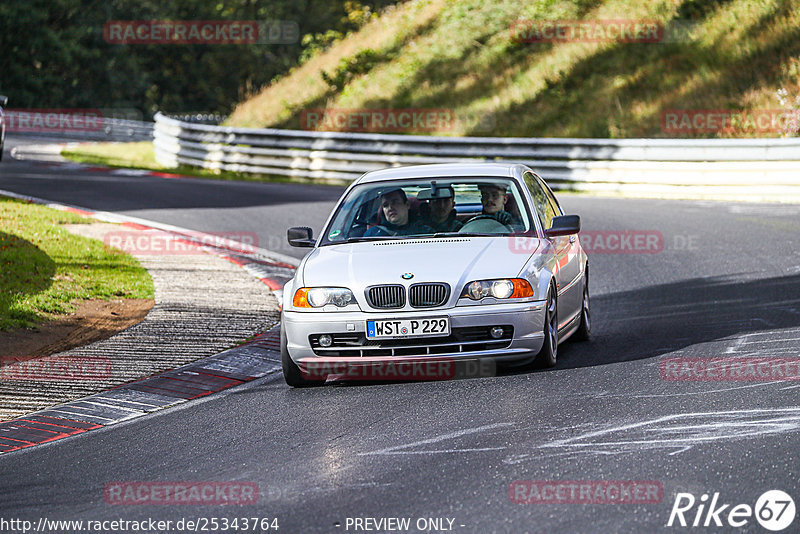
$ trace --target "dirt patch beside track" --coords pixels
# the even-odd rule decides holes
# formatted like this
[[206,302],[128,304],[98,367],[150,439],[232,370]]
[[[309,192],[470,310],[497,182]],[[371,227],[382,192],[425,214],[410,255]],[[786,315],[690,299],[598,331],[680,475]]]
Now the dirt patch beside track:
[[119,299],[107,301],[94,299],[81,302],[73,314],[60,319],[44,323],[32,329],[17,329],[0,333],[0,346],[3,346],[2,355],[3,362],[8,358],[22,359],[45,356],[85,345],[100,340],[105,339],[142,321],[155,304],[153,299]]

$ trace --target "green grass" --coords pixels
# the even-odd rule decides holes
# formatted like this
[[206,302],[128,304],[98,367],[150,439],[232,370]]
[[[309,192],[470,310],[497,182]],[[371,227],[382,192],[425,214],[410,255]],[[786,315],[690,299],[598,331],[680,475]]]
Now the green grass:
[[104,245],[101,241],[73,235],[59,225],[70,223],[86,223],[87,220],[77,215],[33,204],[0,197],[0,330],[33,326],[37,323],[73,312],[80,300],[128,298],[152,299],[154,295],[152,279],[132,256]]
[[165,167],[156,161],[152,142],[144,141],[140,142],[114,142],[82,144],[62,150],[61,155],[70,160],[85,164],[121,168],[137,169],[219,179],[242,179],[235,173],[218,172],[183,166],[177,168]]
[[130,142],[118,143],[114,142],[83,144],[62,150],[61,155],[70,160],[84,164],[120,168],[138,169],[218,180],[227,180],[269,182],[311,183],[326,185],[341,185],[345,182],[318,179],[272,175],[241,173],[201,169],[182,165],[176,168],[166,167],[156,162],[152,142]]
[[[789,0],[539,0],[535,2],[511,0],[410,0],[320,53],[236,107],[227,124],[234,126],[300,128],[303,110],[325,108],[446,108],[467,119],[450,128],[430,134],[541,137],[670,137],[661,127],[662,113],[668,110],[729,110],[786,109],[800,104],[800,2]],[[510,24],[517,20],[600,20],[617,19],[657,21],[666,26],[679,24],[690,30],[683,38],[657,43],[588,42],[518,43],[512,39]],[[748,132],[726,133],[699,134],[706,137],[749,136]],[[776,93],[780,88],[789,93],[784,104]],[[758,137],[779,136],[782,132],[758,133]]]
[[141,142],[116,143],[111,142],[105,143],[93,143],[77,145],[73,148],[65,149],[60,152],[63,156],[78,162],[87,164],[151,170],[168,172],[171,170],[157,163],[155,156],[152,142],[145,141]]

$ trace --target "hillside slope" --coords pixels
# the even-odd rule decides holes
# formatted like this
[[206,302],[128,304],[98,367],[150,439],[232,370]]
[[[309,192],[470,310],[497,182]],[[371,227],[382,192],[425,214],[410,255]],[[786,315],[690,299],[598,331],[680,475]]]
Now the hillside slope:
[[[449,110],[459,119],[414,132],[447,135],[587,137],[671,137],[678,136],[735,137],[796,135],[796,124],[779,114],[800,104],[800,2],[789,0],[586,0],[573,1],[410,0],[384,12],[380,17],[297,68],[236,107],[228,125],[310,129],[306,114],[310,110],[404,109]],[[627,42],[623,40],[582,38],[525,42],[537,36],[531,29],[573,24],[578,19],[603,32],[611,19],[631,24],[657,22],[661,32],[656,42]],[[699,127],[697,122],[680,131],[670,127],[667,114],[678,111],[681,120],[712,120],[712,112],[752,111],[736,119],[734,128]],[[761,118],[765,113],[774,118],[769,126]]]

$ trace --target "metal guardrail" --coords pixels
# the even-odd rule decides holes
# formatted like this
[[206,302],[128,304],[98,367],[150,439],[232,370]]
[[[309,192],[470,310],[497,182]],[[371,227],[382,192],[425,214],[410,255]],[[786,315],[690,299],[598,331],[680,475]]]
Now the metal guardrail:
[[800,138],[764,139],[601,139],[449,137],[237,128],[190,123],[156,114],[154,136],[156,158],[162,164],[173,167],[183,165],[237,172],[293,176],[345,183],[370,170],[393,166],[460,161],[511,161],[525,163],[538,172],[557,190],[610,191],[637,194],[653,192],[661,195],[731,197],[754,196],[759,199],[786,200],[788,195],[800,200]]
[[194,123],[195,124],[199,124],[216,125],[226,120],[227,116],[213,113],[199,112],[187,112],[185,113],[173,113],[165,114],[167,117],[181,121]]
[[[94,118],[90,126],[73,129],[56,127],[50,128],[43,126],[35,128],[17,129],[10,129],[9,133],[22,136],[48,137],[90,141],[113,141],[117,142],[153,140],[155,123],[151,121],[143,121],[109,117]],[[201,113],[180,113],[161,116],[192,124],[214,125],[224,120],[225,116],[217,114]]]
[[54,127],[50,128],[43,127],[23,129],[10,129],[7,133],[19,136],[31,136],[39,138],[61,138],[79,141],[113,141],[117,142],[138,141],[145,141],[153,139],[154,123],[141,121],[111,118],[96,118],[91,127],[74,129]]

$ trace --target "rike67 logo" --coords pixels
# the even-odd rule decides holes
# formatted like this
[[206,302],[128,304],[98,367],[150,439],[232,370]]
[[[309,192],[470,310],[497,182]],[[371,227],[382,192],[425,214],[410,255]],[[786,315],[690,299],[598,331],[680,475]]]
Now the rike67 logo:
[[769,490],[762,494],[756,501],[754,507],[744,503],[733,505],[722,501],[718,492],[714,493],[709,502],[709,494],[703,494],[698,500],[692,493],[677,493],[666,527],[678,526],[683,527],[720,527],[727,526],[737,528],[746,528],[751,524],[753,517],[763,528],[775,532],[786,530],[793,522],[796,514],[795,504],[791,496],[780,490]]

